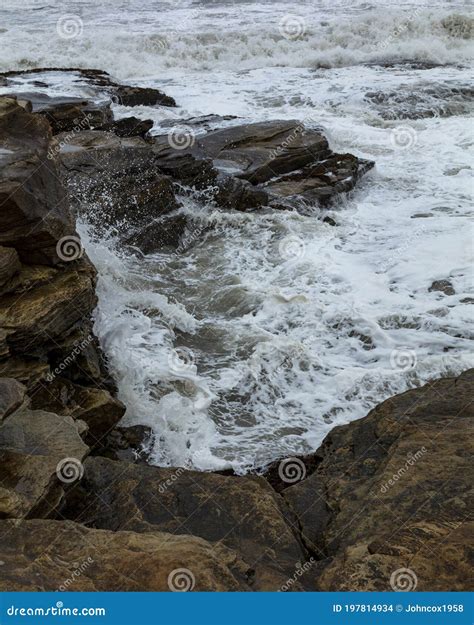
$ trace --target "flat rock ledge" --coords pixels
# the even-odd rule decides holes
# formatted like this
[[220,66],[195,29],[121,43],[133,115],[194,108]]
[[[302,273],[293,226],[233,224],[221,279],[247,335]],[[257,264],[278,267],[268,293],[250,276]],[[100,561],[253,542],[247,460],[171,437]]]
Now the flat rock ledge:
[[[438,380],[383,402],[366,417],[332,431],[317,452],[309,457],[284,459],[262,475],[240,477],[145,465],[140,445],[150,431],[116,427],[125,413],[92,327],[97,272],[85,254],[75,227],[75,214],[91,209],[100,224],[117,227],[126,220],[123,243],[150,251],[176,245],[188,225],[181,209],[180,194],[192,188],[207,192],[215,204],[235,210],[300,209],[302,203],[320,207],[350,189],[373,164],[352,155],[332,153],[323,134],[293,121],[278,121],[216,129],[206,128],[187,149],[172,149],[170,135],[149,136],[149,123],[113,119],[110,105],[99,100],[51,102],[43,97],[22,98],[15,92],[21,73],[3,75],[12,97],[0,97],[0,445],[0,590],[223,591],[399,590],[397,576],[407,571],[414,590],[466,590],[472,563],[469,559],[471,465],[473,369],[455,378]],[[145,104],[172,106],[174,102],[138,87],[120,86],[100,70],[70,70],[75,78],[124,105]],[[45,70],[27,73],[30,91],[36,94]],[[71,118],[89,115],[90,126],[70,131]],[[285,478],[286,468],[297,462],[299,478]]]

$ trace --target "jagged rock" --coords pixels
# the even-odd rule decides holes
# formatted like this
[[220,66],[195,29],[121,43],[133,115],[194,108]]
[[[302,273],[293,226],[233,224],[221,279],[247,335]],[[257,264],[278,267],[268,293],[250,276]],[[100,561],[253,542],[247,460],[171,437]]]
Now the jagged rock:
[[57,96],[53,97],[44,93],[36,92],[22,92],[20,96],[14,94],[10,97],[16,97],[19,104],[26,101],[30,103],[29,111],[40,114],[46,118],[51,127],[53,134],[64,132],[76,132],[101,126],[112,121],[113,117],[109,102],[96,103],[86,99],[73,97]]
[[83,270],[68,268],[56,274],[53,280],[36,288],[25,292],[21,298],[14,295],[3,296],[0,301],[0,325],[8,334],[6,341],[12,354],[36,356],[55,345],[56,340],[60,340],[71,331],[76,324],[85,317],[89,316],[96,304],[95,287],[95,276],[91,274],[90,267],[86,265]]
[[455,290],[452,284],[449,280],[437,280],[433,282],[428,290],[431,292],[438,291],[443,293],[446,295],[455,295]]
[[111,396],[107,390],[99,388],[90,388],[73,383],[63,378],[56,377],[49,383],[43,383],[35,392],[32,399],[32,408],[39,408],[64,415],[69,415],[86,423],[88,427],[88,431],[85,437],[85,442],[91,447],[96,447],[121,419],[125,411],[124,405],[118,400]]
[[[65,417],[43,411],[34,411],[25,407],[18,410],[7,418],[0,427],[0,465],[2,469],[0,480],[0,518],[24,518],[28,515],[47,515],[58,506],[64,495],[64,486],[69,483],[70,476],[65,462],[72,462],[69,468],[79,476],[81,469],[81,462],[89,450],[81,437],[86,425],[69,417]],[[60,476],[66,476],[62,481]]]
[[20,522],[10,521],[0,521],[0,558],[2,562],[2,574],[0,580],[0,591],[52,591],[59,590],[82,591],[168,591],[172,590],[217,591],[251,591],[251,570],[237,553],[219,544],[213,544],[196,537],[155,532],[143,534],[122,531],[118,532],[90,529],[71,521],[29,520]]
[[326,139],[321,132],[307,128],[299,122],[278,120],[231,127],[213,131],[197,136],[175,129],[175,134],[156,136],[154,150],[160,159],[160,166],[167,174],[189,186],[198,188],[215,187],[214,200],[222,206],[245,210],[256,208],[267,204],[275,208],[297,208],[303,202],[325,204],[337,194],[351,190],[361,176],[373,167],[374,163],[348,154],[335,154],[330,150]]
[[22,262],[29,264],[55,264],[60,262],[56,249],[57,242],[64,236],[74,234],[74,227],[68,211],[67,197],[57,175],[55,162],[47,159],[51,133],[48,123],[40,117],[26,112],[14,99],[0,97],[0,202],[2,209],[0,216],[0,244],[15,248]]
[[111,132],[120,137],[127,137],[138,136],[144,139],[149,138],[149,132],[155,123],[151,120],[141,120],[133,116],[113,121],[103,125],[98,129]]
[[77,84],[83,83],[88,86],[89,90],[93,89],[98,97],[108,97],[125,106],[136,106],[141,105],[150,106],[159,105],[169,107],[175,107],[176,103],[174,99],[157,89],[131,86],[119,84],[105,71],[97,69],[69,68],[36,68],[27,70],[15,70],[2,73],[0,77],[9,78],[9,84],[13,86],[20,82],[42,87],[48,87],[52,77],[57,78],[57,74],[61,73],[64,77],[72,77]]
[[2,287],[16,274],[20,271],[21,265],[16,251],[12,248],[0,247],[0,287]]
[[8,378],[0,378],[0,422],[21,406],[25,401],[26,387],[14,379]]
[[313,589],[328,591],[380,591],[392,589],[390,579],[400,569],[409,567],[417,581],[417,590],[468,590],[470,563],[467,538],[472,532],[469,516],[472,473],[470,465],[474,416],[472,405],[474,374],[472,369],[457,378],[439,380],[389,399],[378,406],[367,417],[332,430],[320,447],[317,468],[308,478],[284,490],[282,495],[297,516],[305,545],[327,560],[323,562]]
[[62,147],[60,156],[65,178],[71,191],[73,206],[77,212],[87,211],[89,220],[100,229],[111,225],[117,228],[123,243],[136,246],[146,253],[153,251],[164,245],[177,245],[186,225],[186,217],[177,213],[178,205],[171,180],[162,173],[151,146],[139,137],[120,138],[111,133],[99,131],[87,131],[72,137],[68,144]]
[[152,106],[157,105],[169,107],[176,107],[176,103],[173,98],[156,89],[152,88],[135,87],[115,84],[114,86],[113,95],[114,99],[120,104],[124,106]]
[[83,480],[70,494],[66,508],[61,511],[62,515],[93,527],[117,531],[130,530],[139,532],[160,531],[198,536],[212,542],[219,541],[238,552],[255,571],[255,589],[276,591],[294,572],[298,562],[305,562],[305,556],[291,528],[291,521],[277,496],[263,478],[227,477],[221,475],[193,472],[182,469],[163,469],[149,466],[119,462],[97,457],[86,460]]

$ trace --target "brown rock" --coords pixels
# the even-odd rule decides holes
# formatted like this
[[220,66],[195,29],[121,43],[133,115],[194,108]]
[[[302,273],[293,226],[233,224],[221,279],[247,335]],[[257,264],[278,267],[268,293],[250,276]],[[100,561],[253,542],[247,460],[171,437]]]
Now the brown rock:
[[449,280],[438,280],[433,282],[428,290],[429,292],[438,291],[443,293],[446,295],[455,295],[455,290],[452,284]]
[[56,339],[60,339],[70,331],[78,321],[89,316],[95,305],[96,299],[94,288],[94,281],[87,267],[84,271],[71,268],[57,274],[52,281],[26,292],[20,299],[14,295],[5,296],[0,301],[0,326],[8,332],[7,342],[11,352],[35,356],[39,348],[44,352],[44,346],[53,346]]
[[185,535],[178,536],[160,532],[141,534],[126,531],[114,532],[90,529],[70,521],[29,520],[25,521],[0,521],[0,558],[3,562],[0,583],[0,591],[168,591],[173,590],[216,591],[252,591],[249,581],[250,573],[248,565],[234,552],[219,544],[212,544],[199,538]]
[[55,162],[47,158],[51,134],[48,123],[40,117],[27,112],[12,98],[0,97],[0,244],[15,248],[22,262],[29,264],[55,264],[60,261],[56,251],[57,242],[64,236],[74,234],[73,223],[69,214],[67,198],[57,175]]
[[357,590],[389,590],[402,583],[399,570],[407,567],[418,591],[467,590],[470,565],[468,549],[470,493],[473,477],[470,463],[474,417],[472,400],[474,369],[456,378],[438,380],[385,401],[363,419],[335,428],[326,438],[318,453],[322,458],[314,473],[305,480],[283,491],[283,496],[297,516],[306,545],[329,559],[313,588],[326,591]]
[[69,415],[86,423],[88,427],[88,431],[84,441],[91,447],[96,447],[121,419],[125,411],[124,405],[118,400],[112,397],[107,390],[99,388],[90,388],[73,383],[63,378],[56,377],[49,383],[44,383],[36,390],[32,399],[32,408],[39,408],[64,415]]
[[104,458],[94,457],[86,461],[83,482],[71,492],[66,509],[61,511],[62,515],[93,527],[117,531],[130,530],[138,532],[161,531],[176,534],[191,534],[213,542],[219,541],[238,552],[255,572],[255,588],[261,590],[276,590],[292,576],[298,563],[305,561],[305,555],[293,533],[290,520],[280,499],[262,478],[226,477],[221,475],[193,472],[182,469],[163,469],[149,466],[112,461]]
[[46,515],[57,507],[64,494],[64,487],[72,481],[71,476],[79,479],[82,468],[81,462],[88,450],[81,437],[86,425],[69,417],[64,417],[42,411],[33,411],[26,408],[21,408],[6,419],[0,427],[0,465],[2,469],[0,480],[0,518],[23,518],[27,516]]

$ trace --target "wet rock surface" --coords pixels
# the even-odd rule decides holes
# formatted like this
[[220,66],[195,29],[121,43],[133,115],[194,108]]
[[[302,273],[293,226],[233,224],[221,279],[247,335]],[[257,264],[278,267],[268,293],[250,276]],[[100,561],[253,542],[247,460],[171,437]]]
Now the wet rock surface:
[[[173,132],[149,138],[150,123],[133,117],[115,121],[110,115],[110,98],[124,105],[174,106],[175,102],[160,91],[120,85],[101,70],[69,70],[70,79],[88,87],[94,95],[84,100],[41,104],[25,98],[35,81],[48,85],[48,75],[68,72],[54,69],[2,75],[15,98],[0,97],[0,338],[0,558],[2,562],[1,590],[55,590],[72,582],[74,590],[169,590],[176,568],[188,570],[189,590],[390,590],[392,574],[404,567],[413,571],[418,590],[462,590],[467,588],[470,470],[473,370],[453,379],[439,380],[386,401],[361,420],[333,430],[316,453],[297,460],[301,478],[283,479],[282,463],[274,463],[264,476],[234,476],[146,466],[149,429],[119,426],[124,410],[93,329],[96,275],[76,233],[74,215],[86,211],[94,226],[118,229],[122,243],[151,253],[169,245],[178,246],[188,224],[179,199],[190,187],[208,193],[210,200],[227,209],[299,208],[301,203],[320,207],[351,188],[374,164],[350,154],[333,154],[324,135],[295,121],[276,121],[215,129],[213,125],[233,120],[206,119],[187,124],[197,130],[186,147],[173,145]],[[70,127],[89,107],[94,128]],[[433,283],[432,288],[449,295],[449,285]],[[61,246],[65,238],[73,245],[70,254]],[[89,565],[75,577],[78,561]]]

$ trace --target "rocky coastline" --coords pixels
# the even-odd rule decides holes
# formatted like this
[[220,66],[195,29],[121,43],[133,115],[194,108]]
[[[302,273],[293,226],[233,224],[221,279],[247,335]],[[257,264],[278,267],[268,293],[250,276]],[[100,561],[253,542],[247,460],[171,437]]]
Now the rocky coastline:
[[[196,128],[196,135],[150,134],[153,122],[133,116],[134,105],[177,106],[174,100],[159,90],[121,85],[101,70],[51,69],[2,74],[0,83],[12,90],[0,102],[0,590],[149,591],[299,591],[468,590],[472,557],[467,546],[472,535],[471,470],[474,369],[454,378],[439,379],[383,402],[362,419],[333,429],[316,452],[309,457],[285,458],[255,475],[240,476],[149,466],[142,449],[151,432],[145,427],[120,427],[125,412],[93,327],[97,274],[82,245],[74,220],[85,211],[97,228],[127,224],[121,242],[146,254],[166,247],[178,250],[182,240],[199,236],[200,227],[183,212],[180,197],[191,187],[205,193],[216,207],[254,212],[264,207],[303,210],[305,203],[320,203],[323,218],[336,227],[337,223],[323,212],[341,195],[351,190],[375,164],[348,154],[333,154],[323,133],[293,120],[219,127],[219,116],[186,120],[186,127]],[[62,71],[89,85],[91,98],[53,98],[42,92],[50,75]],[[114,120],[110,100],[131,108],[131,116]],[[32,90],[15,91],[26,74]]]

